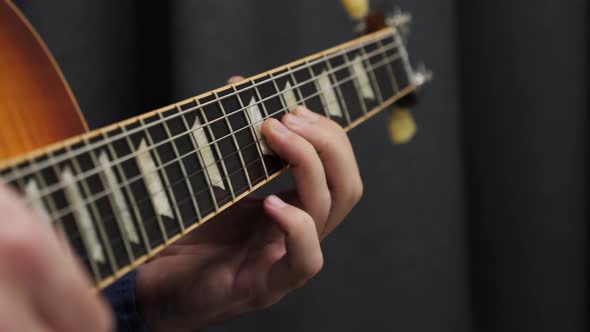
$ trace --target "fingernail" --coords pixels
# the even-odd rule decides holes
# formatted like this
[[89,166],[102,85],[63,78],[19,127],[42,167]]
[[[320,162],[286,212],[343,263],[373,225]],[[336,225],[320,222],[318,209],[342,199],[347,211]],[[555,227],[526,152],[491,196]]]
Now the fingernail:
[[278,134],[281,135],[285,136],[291,134],[291,131],[284,125],[279,121],[275,119],[272,119],[271,122],[271,129]]
[[292,112],[297,115],[309,120],[314,120],[319,119],[320,116],[305,107],[301,106],[299,106]]
[[292,114],[289,114],[285,115],[285,120],[288,125],[299,127],[303,126],[307,123],[300,117],[296,116]]
[[272,195],[267,198],[267,202],[270,206],[271,207],[279,209],[284,207],[288,205],[278,197],[276,195]]

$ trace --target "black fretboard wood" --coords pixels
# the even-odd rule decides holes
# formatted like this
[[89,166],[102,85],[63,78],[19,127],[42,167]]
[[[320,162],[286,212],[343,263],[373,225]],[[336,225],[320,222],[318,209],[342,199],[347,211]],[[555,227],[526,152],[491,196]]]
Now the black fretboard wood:
[[64,235],[98,284],[117,273],[198,223],[285,169],[286,163],[270,150],[260,130],[263,121],[271,117],[279,120],[297,105],[303,105],[317,113],[328,117],[347,129],[386,101],[411,88],[411,69],[404,46],[397,33],[392,30],[354,44],[313,57],[265,74],[183,102],[87,137],[78,142],[0,170],[0,177],[11,179],[8,183],[28,198],[29,204],[54,222],[56,229]]

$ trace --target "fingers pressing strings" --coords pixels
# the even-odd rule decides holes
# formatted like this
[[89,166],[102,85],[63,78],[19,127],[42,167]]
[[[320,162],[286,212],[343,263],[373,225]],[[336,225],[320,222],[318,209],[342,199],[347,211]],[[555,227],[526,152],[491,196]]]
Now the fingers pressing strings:
[[321,234],[322,238],[332,231],[345,217],[358,202],[362,195],[363,187],[358,167],[351,144],[347,135],[338,124],[331,120],[315,113],[302,106],[298,106],[289,114],[285,115],[283,121],[288,128],[310,142],[318,154],[324,168],[332,202],[328,220]]

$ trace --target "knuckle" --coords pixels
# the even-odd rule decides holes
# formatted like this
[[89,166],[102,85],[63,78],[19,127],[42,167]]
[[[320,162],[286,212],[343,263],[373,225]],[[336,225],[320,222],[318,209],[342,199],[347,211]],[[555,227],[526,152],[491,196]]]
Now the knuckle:
[[322,269],[324,264],[324,260],[323,255],[319,249],[315,254],[308,258],[305,264],[302,265],[299,272],[293,280],[292,288],[295,289],[303,287],[307,282],[319,273]]
[[308,228],[315,228],[316,227],[315,222],[311,216],[306,212],[302,210],[297,210],[297,218],[299,219],[300,223],[303,227],[300,228],[302,232],[306,232]]
[[359,174],[354,181],[353,179],[354,184],[352,187],[350,197],[351,195],[351,201],[352,205],[356,205],[361,199],[364,193],[364,185],[362,179]]
[[308,278],[311,278],[318,274],[322,269],[324,265],[324,258],[322,253],[319,249],[316,254],[310,258],[306,271],[305,271]]
[[343,128],[340,124],[335,121],[331,119],[328,119],[327,118],[329,127],[331,127],[334,132],[338,134],[345,134],[345,132]]
[[331,133],[328,131],[323,131],[319,136],[317,139],[317,143],[316,143],[321,150],[325,150],[327,148],[333,147],[334,145],[334,141],[335,135]]

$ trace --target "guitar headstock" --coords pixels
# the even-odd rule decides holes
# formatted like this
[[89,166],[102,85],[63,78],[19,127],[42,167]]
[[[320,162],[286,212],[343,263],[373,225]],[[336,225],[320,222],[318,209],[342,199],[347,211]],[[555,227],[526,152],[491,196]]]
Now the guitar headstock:
[[[382,29],[386,27],[391,27],[395,29],[403,44],[405,44],[409,33],[409,27],[413,17],[408,13],[403,12],[398,8],[391,10],[375,10],[371,8],[369,0],[341,0],[342,4],[349,15],[356,23],[355,32],[360,35],[371,33]],[[418,102],[417,93],[420,88],[432,79],[432,72],[426,69],[425,65],[419,65],[416,69],[410,68],[410,79],[416,91],[407,95],[396,103],[392,109],[389,124],[389,130],[392,141],[396,144],[401,144],[409,142],[416,135],[417,127],[410,110]]]

